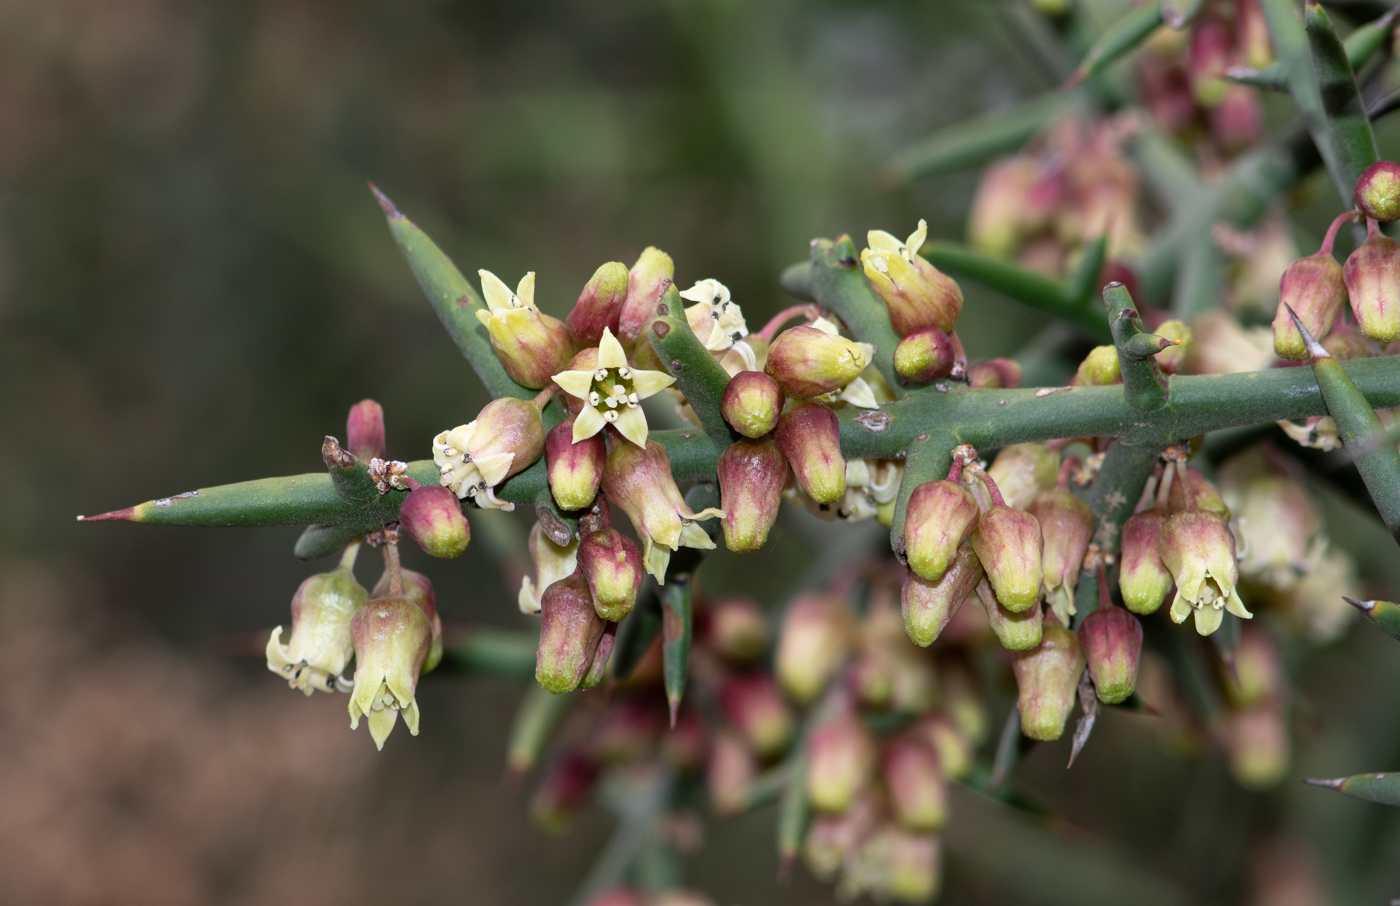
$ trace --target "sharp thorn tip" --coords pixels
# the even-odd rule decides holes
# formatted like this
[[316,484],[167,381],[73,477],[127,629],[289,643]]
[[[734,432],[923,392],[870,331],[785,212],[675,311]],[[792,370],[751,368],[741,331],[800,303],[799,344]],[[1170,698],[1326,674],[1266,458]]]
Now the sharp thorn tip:
[[1346,596],[1342,596],[1343,600],[1365,613],[1369,613],[1374,607],[1376,602],[1374,600],[1366,601],[1359,600]]
[[1345,778],[1333,779],[1325,779],[1307,778],[1304,782],[1308,784],[1329,789],[1336,791],[1340,790],[1345,781]]

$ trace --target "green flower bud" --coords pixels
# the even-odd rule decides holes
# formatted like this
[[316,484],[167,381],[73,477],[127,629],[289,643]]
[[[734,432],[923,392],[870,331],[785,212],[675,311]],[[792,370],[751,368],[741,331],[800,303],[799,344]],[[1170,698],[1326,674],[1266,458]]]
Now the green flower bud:
[[917,735],[935,748],[945,780],[962,781],[970,774],[975,762],[974,742],[946,716],[941,714],[933,714],[923,718],[912,727],[910,732]]
[[1169,497],[1169,505],[1173,511],[1196,509],[1205,510],[1216,514],[1228,521],[1231,517],[1231,512],[1217,488],[1197,470],[1193,468],[1187,468],[1184,473],[1178,473],[1170,488]]
[[914,489],[907,504],[905,530],[899,552],[916,575],[929,582],[937,583],[956,555],[960,547],[978,527],[980,513],[976,501],[968,490],[953,480],[938,480],[923,483]]
[[579,571],[549,586],[542,595],[541,623],[536,665],[536,679],[540,686],[554,693],[570,692],[578,687],[587,673],[604,633],[607,622],[597,615],[587,581]]
[[1007,609],[998,601],[989,584],[984,579],[976,586],[976,593],[985,610],[990,626],[1002,647],[1010,651],[1025,651],[1035,647],[1041,643],[1043,634],[1043,613],[1041,607],[1035,606],[1020,612],[1013,612]]
[[470,543],[470,525],[462,511],[460,501],[450,489],[440,486],[421,486],[409,492],[400,507],[399,520],[402,529],[414,539],[425,552],[434,557],[452,559],[463,553]]
[[867,838],[837,887],[838,898],[848,901],[867,891],[876,902],[891,900],[903,903],[927,903],[936,897],[941,885],[941,854],[938,836],[931,834],[912,833],[887,824]]
[[607,453],[605,438],[601,432],[574,442],[572,438],[575,421],[571,418],[555,426],[546,436],[545,449],[549,485],[556,504],[563,510],[581,510],[591,505],[601,484]]
[[797,598],[789,604],[783,618],[774,665],[776,674],[783,687],[794,700],[802,704],[813,702],[835,675],[850,654],[854,643],[854,632],[849,611],[841,598],[831,594],[811,593]]
[[383,408],[373,399],[365,399],[351,408],[347,421],[347,441],[346,448],[356,457],[365,462],[385,456],[386,446]]
[[731,677],[720,690],[719,700],[721,710],[727,719],[744,739],[752,751],[762,759],[769,759],[782,753],[791,741],[794,730],[794,721],[791,711],[771,677],[764,673],[756,672]]
[[1087,665],[1075,633],[1054,623],[1044,626],[1041,644],[1033,649],[1015,653],[1012,664],[1018,688],[1018,703],[1023,733],[1029,738],[1044,741],[1060,738],[1075,701],[1079,680]]
[[972,536],[972,545],[1002,606],[1014,613],[1024,612],[1038,602],[1042,580],[1042,536],[1040,524],[1031,513],[995,504],[980,516],[977,532]]
[[1343,270],[1344,278],[1352,310],[1364,335],[1381,343],[1388,343],[1400,337],[1400,243],[1380,234],[1374,221],[1368,221],[1369,237],[1347,257]]
[[1370,219],[1381,222],[1400,220],[1400,164],[1389,161],[1378,161],[1363,171],[1354,186],[1354,197],[1356,205]]
[[1183,321],[1173,318],[1158,325],[1155,332],[1160,337],[1175,341],[1177,345],[1168,347],[1156,354],[1155,358],[1163,373],[1170,375],[1176,374],[1182,370],[1194,338],[1191,328]]
[[908,381],[920,383],[947,377],[953,370],[955,359],[954,347],[948,334],[938,327],[930,326],[914,331],[902,339],[896,347],[894,355],[895,370]]
[[1041,443],[1025,443],[1004,446],[986,472],[996,484],[1008,506],[1017,509],[1025,509],[1040,493],[1056,486],[1060,465],[1059,456]]
[[1344,280],[1342,268],[1329,249],[1294,261],[1285,272],[1280,283],[1280,302],[1272,324],[1275,352],[1282,358],[1305,362],[1309,357],[1303,338],[1288,313],[1290,306],[1315,338],[1320,339],[1326,337],[1347,299],[1347,285]]
[[619,622],[632,611],[644,576],[644,571],[641,553],[633,541],[614,529],[608,528],[586,534],[580,542],[577,555],[578,568],[586,579],[592,594],[595,611],[600,618],[613,622]]
[[548,767],[531,801],[531,813],[536,822],[547,831],[558,834],[567,830],[573,818],[583,808],[596,785],[600,766],[594,758],[582,752],[570,750]]
[[1139,621],[1122,607],[1102,606],[1085,618],[1078,631],[1078,636],[1099,701],[1109,704],[1119,704],[1131,696],[1135,688],[1142,643],[1143,630]]
[[566,326],[576,346],[582,348],[597,346],[605,329],[618,333],[619,321],[628,292],[629,274],[625,265],[619,262],[609,262],[599,267],[584,288],[566,319]]
[[806,399],[837,391],[858,378],[870,360],[871,354],[857,342],[805,325],[791,328],[778,335],[769,348],[765,370],[787,395],[795,399]]
[[846,490],[846,464],[841,452],[839,423],[834,412],[826,406],[813,402],[802,402],[790,407],[780,419],[774,436],[800,487],[819,505],[834,505],[844,498]]
[[734,374],[721,397],[721,412],[726,421],[736,431],[747,438],[757,438],[766,435],[776,427],[783,408],[784,395],[777,382],[764,372],[746,370]]
[[751,552],[760,549],[766,542],[768,534],[777,517],[788,472],[787,463],[777,443],[771,439],[753,440],[744,439],[733,444],[721,454],[717,466],[722,508],[725,514],[722,523],[727,548],[736,552]]
[[748,598],[730,598],[718,602],[708,609],[706,638],[710,647],[722,656],[732,661],[750,661],[762,654],[767,647],[769,634],[767,620],[758,605]]
[[1230,703],[1237,708],[1249,708],[1269,702],[1280,702],[1286,691],[1288,679],[1283,669],[1278,645],[1266,631],[1247,626],[1242,628],[1238,645],[1234,654],[1233,671],[1223,671],[1223,685]]
[[357,665],[349,705],[352,729],[356,729],[362,715],[368,719],[369,730],[376,747],[381,750],[401,711],[411,735],[419,735],[419,710],[415,697],[416,684],[421,670],[430,652],[432,633],[429,621],[421,608],[405,597],[372,599],[355,614],[352,627]]
[[983,569],[980,561],[967,543],[957,549],[954,559],[937,582],[929,582],[911,571],[906,571],[902,588],[902,610],[906,632],[911,640],[924,648],[936,640],[983,577]]
[[828,812],[842,812],[849,806],[856,795],[865,789],[873,779],[877,755],[875,741],[858,716],[852,713],[843,713],[814,727],[807,741],[807,764],[805,776],[807,798],[816,810]]
[[1134,515],[1125,521],[1121,535],[1120,573],[1119,584],[1125,606],[1133,613],[1144,615],[1153,613],[1161,606],[1172,586],[1172,578],[1160,556],[1160,536],[1167,514],[1157,509],[1150,509]]
[[657,306],[674,279],[674,264],[669,255],[653,247],[647,247],[629,272],[627,295],[619,316],[618,338],[628,351],[639,345],[637,340],[643,330],[655,319]]
[[1112,345],[1098,346],[1090,351],[1079,367],[1076,374],[1070,382],[1070,386],[1103,386],[1121,383],[1120,365],[1116,348]]
[[273,630],[266,647],[267,668],[271,671],[287,679],[292,689],[299,689],[309,696],[315,691],[336,691],[337,681],[353,657],[352,622],[354,615],[370,597],[369,592],[355,580],[352,569],[358,545],[351,545],[337,570],[310,577],[302,582],[291,602],[292,624],[291,636],[286,646],[281,643],[282,626]]
[[1079,571],[1095,529],[1095,519],[1089,505],[1066,490],[1056,489],[1039,494],[1028,511],[1039,523],[1043,540],[1042,565],[1045,600],[1051,605],[1062,624],[1067,625],[1075,612],[1074,597]]
[[891,808],[897,821],[907,830],[919,832],[937,832],[945,825],[947,818],[947,796],[944,776],[936,749],[926,740],[915,734],[895,738],[885,746],[882,768],[884,782],[890,793]]
[[1287,776],[1290,762],[1290,747],[1284,714],[1276,706],[1264,705],[1241,710],[1227,712],[1221,734],[1228,757],[1231,774],[1236,781],[1248,789],[1259,790],[1275,787]]
[[1022,379],[1022,368],[1016,361],[1005,358],[994,358],[971,366],[968,370],[968,382],[971,387],[981,389],[1014,389],[1020,386]]

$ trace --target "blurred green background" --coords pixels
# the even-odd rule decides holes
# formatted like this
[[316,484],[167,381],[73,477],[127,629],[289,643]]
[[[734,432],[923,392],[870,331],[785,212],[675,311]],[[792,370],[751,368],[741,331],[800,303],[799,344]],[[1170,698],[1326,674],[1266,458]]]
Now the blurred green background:
[[[0,0],[0,473],[6,477],[0,533],[0,651],[11,682],[0,708],[0,903],[563,902],[607,837],[608,817],[590,812],[567,838],[548,837],[529,824],[524,797],[500,784],[504,737],[521,690],[497,681],[429,678],[421,688],[424,735],[395,734],[382,754],[347,729],[343,698],[300,699],[248,657],[311,568],[290,556],[297,530],[189,530],[75,523],[73,518],[208,484],[319,469],[320,437],[342,432],[347,407],[370,394],[386,406],[390,455],[422,459],[435,432],[470,419],[485,397],[414,286],[365,183],[373,179],[468,272],[484,266],[511,282],[535,269],[541,307],[562,317],[595,267],[655,244],[675,256],[678,283],[714,276],[728,284],[755,327],[786,302],[774,277],[818,236],[883,227],[903,236],[924,216],[933,238],[959,238],[976,177],[970,171],[883,193],[875,172],[892,151],[938,127],[1046,89],[1057,77],[1016,31],[1020,3],[568,0],[513,2],[270,0]],[[1392,813],[1289,783],[1279,793],[1252,796],[1231,785],[1216,754],[1191,763],[1167,759],[1140,717],[1111,713],[1075,770],[1065,774],[1063,746],[1041,747],[1024,770],[1025,788],[1067,818],[1048,831],[966,796],[955,801],[944,903],[1096,902],[1372,902],[1400,891],[1400,826]],[[1379,634],[1362,629],[1314,659],[1299,695],[1307,711],[1297,774],[1342,774],[1400,764],[1400,664]],[[713,828],[690,876],[720,903],[827,903],[833,895],[800,872],[792,888],[775,887],[771,809]],[[529,528],[524,513],[486,525],[461,561],[428,566],[446,622],[529,626],[514,607],[518,567],[497,557]],[[962,332],[973,356],[1009,353],[1044,324],[1040,317],[969,285]],[[1306,862],[1334,893],[1261,900],[1256,876]],[[709,569],[716,587],[753,587],[745,561],[720,556]],[[799,558],[818,533],[789,518],[777,559]]]

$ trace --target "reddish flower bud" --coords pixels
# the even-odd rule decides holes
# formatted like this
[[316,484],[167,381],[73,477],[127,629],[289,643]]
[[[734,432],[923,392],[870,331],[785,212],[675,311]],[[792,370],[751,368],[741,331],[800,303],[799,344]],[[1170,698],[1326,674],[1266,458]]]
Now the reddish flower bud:
[[849,611],[841,598],[830,594],[814,593],[799,597],[790,603],[784,615],[774,665],[776,675],[789,695],[800,703],[806,704],[816,699],[850,654],[854,641],[854,632]]
[[984,576],[982,564],[968,544],[959,545],[953,560],[937,582],[929,582],[911,571],[906,571],[902,588],[902,610],[906,632],[911,640],[924,648],[936,640]]
[[1030,513],[999,504],[995,504],[980,516],[977,532],[972,536],[972,545],[1002,606],[1013,613],[1023,612],[1038,602],[1042,579],[1042,531],[1037,519]]
[[420,486],[409,493],[400,507],[399,519],[401,528],[413,538],[426,553],[439,558],[455,558],[465,551],[470,541],[470,526],[462,511],[460,501],[450,489],[440,486]]
[[601,484],[607,453],[604,434],[599,433],[575,442],[572,438],[574,420],[570,418],[551,429],[546,437],[545,450],[549,484],[556,504],[563,510],[579,510],[589,506],[593,501]]
[[1348,256],[1343,271],[1351,307],[1363,334],[1382,343],[1388,343],[1400,337],[1400,243],[1380,234],[1374,221],[1368,221],[1370,236]]
[[1210,131],[1219,146],[1229,153],[1237,153],[1254,144],[1259,138],[1263,129],[1263,113],[1257,90],[1245,85],[1228,85],[1220,102],[1209,110]]
[[662,736],[662,754],[665,760],[678,771],[689,772],[696,771],[704,764],[709,743],[705,727],[691,710],[682,710],[675,726]]
[[730,598],[717,603],[709,609],[707,635],[708,644],[722,656],[735,661],[748,661],[761,655],[768,644],[768,628],[766,618],[758,605],[748,598]]
[[539,645],[537,650],[536,679],[540,686],[554,693],[570,692],[577,688],[587,673],[603,635],[606,622],[596,614],[588,583],[579,571],[549,586],[542,595],[542,602]]
[[629,272],[627,295],[619,316],[618,329],[618,338],[629,351],[637,344],[637,338],[656,316],[657,305],[674,279],[674,264],[669,255],[653,247],[647,247]]
[[726,387],[721,399],[721,412],[726,421],[736,431],[747,438],[758,438],[772,431],[776,426],[783,407],[784,395],[777,382],[764,372],[747,370],[736,373]]
[[592,593],[595,611],[600,618],[613,622],[619,622],[632,611],[644,576],[644,568],[640,551],[632,540],[614,529],[609,528],[586,534],[580,542],[577,554],[578,567],[585,578]]
[[1122,608],[1110,606],[1102,606],[1085,618],[1078,631],[1078,636],[1099,700],[1107,704],[1118,704],[1126,700],[1134,691],[1141,651],[1143,631],[1140,622],[1130,613]]
[[1043,542],[1042,565],[1045,600],[1051,605],[1062,624],[1068,625],[1070,616],[1075,613],[1074,598],[1079,571],[1095,529],[1095,520],[1089,505],[1066,490],[1056,489],[1040,494],[1028,509],[1040,525]]
[[994,358],[971,366],[968,371],[968,382],[971,387],[982,389],[1015,389],[1021,385],[1022,377],[1022,369],[1018,362],[1005,358]]
[[971,208],[968,229],[970,243],[981,252],[1000,257],[1010,256],[1025,234],[1039,226],[1036,220],[1031,195],[1042,174],[1042,166],[1034,160],[1019,155],[994,161],[983,170]]
[[1400,164],[1390,161],[1378,161],[1367,168],[1356,181],[1354,188],[1355,205],[1370,219],[1382,222],[1400,221]]
[[794,731],[793,717],[777,686],[768,674],[756,672],[733,677],[721,688],[719,699],[721,709],[725,716],[760,758],[767,759],[780,754],[787,748]]
[[706,788],[711,809],[717,817],[727,817],[739,814],[748,808],[750,786],[759,773],[759,763],[743,739],[729,731],[721,730],[716,735],[710,748],[706,771]]
[[949,335],[939,327],[931,326],[914,331],[899,342],[894,353],[895,371],[910,382],[925,382],[946,377],[952,372],[955,360],[955,351]]
[[641,893],[625,888],[619,887],[604,891],[586,902],[585,906],[650,906],[648,899]]
[[[429,577],[421,573],[406,569],[400,569],[402,588],[402,596],[417,606],[429,621],[430,639],[429,650],[420,673],[429,673],[440,663],[443,651],[442,625],[436,604],[435,589]],[[391,597],[392,569],[385,569],[370,594],[371,598],[377,599]]]
[[776,441],[767,438],[756,440],[743,439],[733,444],[721,454],[716,468],[721,495],[721,508],[725,514],[722,523],[726,546],[734,552],[753,552],[763,547],[777,517],[788,472],[787,462]]
[[955,481],[939,480],[922,483],[914,489],[907,504],[905,530],[900,550],[909,567],[917,576],[929,582],[938,582],[956,555],[959,548],[978,526],[980,513],[976,501],[968,490]]
[[834,505],[842,500],[846,492],[845,461],[841,453],[839,422],[833,410],[816,402],[802,402],[791,407],[780,417],[775,436],[781,450],[791,467],[798,484],[819,505]]
[[615,335],[619,329],[619,320],[628,292],[629,274],[626,266],[619,262],[609,262],[599,267],[584,288],[566,319],[566,326],[576,346],[583,348],[597,345],[605,329],[610,329]]
[[597,687],[604,680],[611,655],[615,646],[618,624],[614,622],[607,622],[584,677],[579,684],[578,689],[589,689]]
[[536,791],[531,804],[533,818],[545,829],[554,833],[561,833],[568,829],[573,817],[584,805],[595,787],[600,767],[592,757],[573,750],[565,754],[550,766]]
[[355,456],[365,462],[375,458],[384,458],[386,449],[384,418],[383,409],[374,399],[364,399],[351,408],[347,420],[347,441],[346,448]]
[[1304,362],[1309,356],[1301,334],[1287,312],[1290,307],[1316,339],[1326,337],[1347,299],[1347,286],[1344,281],[1342,265],[1333,257],[1330,248],[1294,261],[1285,272],[1280,282],[1280,303],[1273,322],[1274,350],[1281,358]]
[[884,816],[877,795],[868,793],[857,798],[848,809],[838,815],[819,814],[813,817],[803,844],[803,859],[809,870],[818,879],[825,882],[833,881],[843,866],[852,862],[860,848]]
[[1018,703],[1023,733],[1029,738],[1045,741],[1058,739],[1062,735],[1066,722],[1074,704],[1079,680],[1087,665],[1077,638],[1070,630],[1053,623],[1044,626],[1041,644],[1033,649],[1016,653],[1012,661],[1018,688]]
[[765,370],[777,383],[787,395],[795,399],[806,399],[839,390],[858,378],[870,360],[870,355],[856,342],[824,331],[816,327],[803,325],[791,328],[778,335],[769,348]]
[[1172,577],[1162,560],[1159,549],[1161,532],[1167,516],[1162,510],[1150,509],[1134,515],[1125,521],[1121,535],[1120,573],[1119,584],[1125,606],[1133,613],[1145,615],[1155,612],[1161,605],[1172,586]]
[[886,746],[883,761],[883,777],[890,794],[891,807],[895,817],[904,828],[913,831],[935,832],[943,828],[947,818],[947,797],[944,777],[937,752],[930,743],[916,735],[895,738]]
[[1025,509],[1040,493],[1056,486],[1060,465],[1059,456],[1043,444],[1037,443],[1013,444],[1003,448],[986,471],[996,484],[1007,505],[1015,509]]
[[940,714],[933,714],[922,719],[911,728],[910,732],[932,745],[938,755],[939,764],[946,780],[963,780],[971,771],[974,765],[975,756],[973,740],[947,717]]
[[840,812],[846,809],[858,793],[865,789],[873,778],[877,756],[875,740],[855,713],[844,713],[822,723],[813,729],[807,742],[807,760],[805,780],[808,800],[816,810],[828,812]]
[[1025,651],[1034,648],[1041,643],[1043,630],[1043,613],[1041,607],[1035,606],[1020,612],[1013,612],[1007,609],[998,601],[989,584],[984,580],[976,587],[976,593],[986,613],[989,624],[1002,647],[1010,651]]

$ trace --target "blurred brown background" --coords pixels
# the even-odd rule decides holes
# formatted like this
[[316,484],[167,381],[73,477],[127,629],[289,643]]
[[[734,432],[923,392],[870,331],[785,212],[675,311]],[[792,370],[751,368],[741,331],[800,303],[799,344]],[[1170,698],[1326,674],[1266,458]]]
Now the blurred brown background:
[[[0,903],[563,903],[607,837],[609,818],[590,812],[567,838],[549,837],[529,824],[524,798],[500,784],[504,737],[521,690],[503,682],[430,677],[420,688],[424,735],[394,734],[382,755],[348,726],[343,697],[293,695],[255,660],[229,655],[279,621],[308,567],[290,555],[297,530],[186,530],[74,523],[72,518],[207,484],[318,469],[320,437],[340,432],[348,405],[370,394],[386,405],[391,455],[422,458],[433,433],[471,418],[484,396],[419,295],[364,184],[372,179],[469,271],[488,267],[510,281],[537,270],[541,306],[561,317],[597,264],[657,245],[674,255],[681,283],[714,275],[729,285],[755,325],[784,302],[774,277],[818,236],[882,226],[902,235],[926,216],[933,237],[958,238],[976,174],[940,178],[894,194],[877,191],[874,170],[893,150],[936,127],[1046,88],[1052,79],[1007,33],[1005,3],[682,0],[529,0],[521,2],[318,0],[0,0],[0,474],[4,474],[0,558]],[[1186,882],[1225,902],[1376,902],[1400,856],[1396,815],[1289,784],[1278,794],[1249,795],[1232,786],[1217,759],[1169,761],[1137,717],[1111,714],[1075,771],[1064,773],[1061,746],[1043,748],[1026,767],[1026,784],[1080,827],[1093,852],[1126,853],[1172,885]],[[1300,693],[1311,711],[1298,776],[1400,766],[1400,662],[1378,634],[1359,629],[1316,660]],[[773,886],[772,809],[721,826],[690,864],[690,879],[723,903],[828,903],[832,894],[801,874],[790,889]],[[527,514],[486,526],[462,560],[429,565],[445,620],[525,627],[497,557],[524,538]],[[949,860],[946,904],[1057,901],[1020,872],[1004,815],[972,802],[953,816],[979,844]],[[1043,323],[1040,317],[970,286],[962,331],[973,355],[1013,351]],[[1258,899],[1258,877],[1289,876],[1302,864],[1335,890],[1310,896],[1307,878],[1287,885],[1292,899]],[[776,595],[782,587],[720,557],[711,582]],[[808,531],[791,519],[777,557],[801,556]],[[1094,860],[1053,870],[1094,872]],[[1102,903],[1132,900],[1106,888]]]

